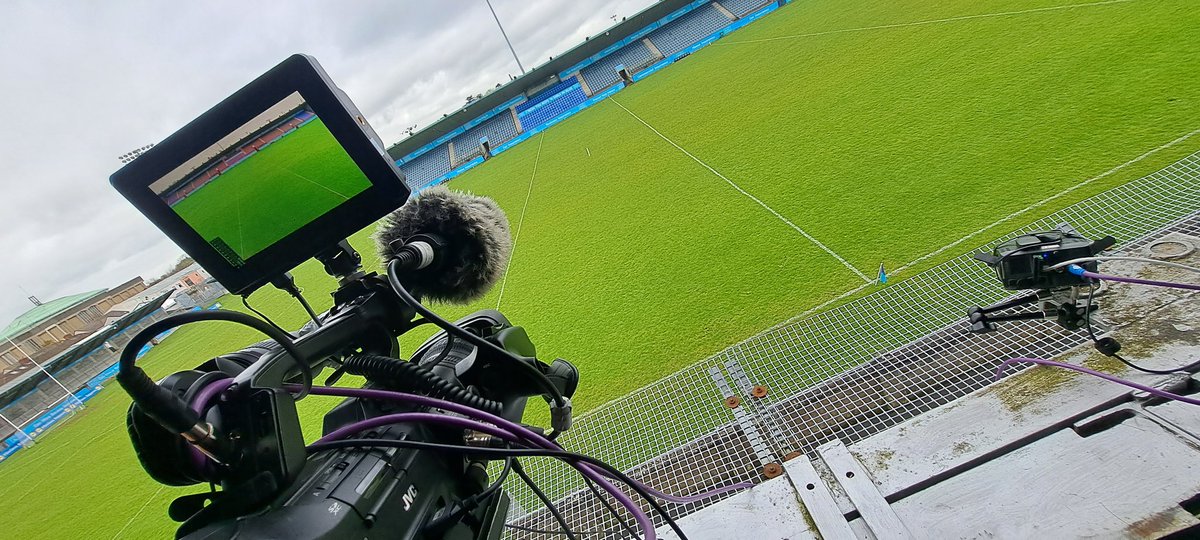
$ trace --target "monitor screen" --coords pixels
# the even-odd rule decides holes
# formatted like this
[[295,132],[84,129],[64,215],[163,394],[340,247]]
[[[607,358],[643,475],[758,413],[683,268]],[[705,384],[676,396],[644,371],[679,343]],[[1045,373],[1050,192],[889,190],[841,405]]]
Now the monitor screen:
[[294,92],[151,184],[151,190],[233,267],[243,266],[246,260],[371,187],[372,183],[298,92]]
[[343,91],[339,90],[313,57],[296,54],[276,65],[116,171],[109,179],[113,186],[153,223],[234,294],[247,294],[308,260],[336,247],[338,243],[403,205],[411,193],[399,168],[379,137]]

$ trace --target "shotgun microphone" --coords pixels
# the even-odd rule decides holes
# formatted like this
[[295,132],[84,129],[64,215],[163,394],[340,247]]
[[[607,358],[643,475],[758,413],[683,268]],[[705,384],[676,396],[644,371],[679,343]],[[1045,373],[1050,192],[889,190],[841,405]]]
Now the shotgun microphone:
[[394,259],[400,259],[400,268],[406,271],[404,283],[415,296],[429,300],[456,303],[468,303],[484,295],[502,275],[511,254],[512,243],[506,216],[491,198],[453,191],[441,186],[428,189],[385,218],[375,235],[380,257],[386,263]]

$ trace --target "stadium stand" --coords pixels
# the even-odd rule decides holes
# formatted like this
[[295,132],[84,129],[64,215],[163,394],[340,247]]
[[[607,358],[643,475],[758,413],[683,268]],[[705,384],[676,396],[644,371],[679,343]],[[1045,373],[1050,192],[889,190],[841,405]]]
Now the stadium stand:
[[400,165],[401,170],[405,173],[407,184],[414,190],[421,188],[448,173],[452,170],[449,157],[448,147],[443,145],[418,156],[406,163]]
[[519,115],[536,107],[542,103],[553,98],[559,94],[569,89],[579,82],[573,78],[569,78],[556,83],[532,96],[526,101],[519,104],[514,108]]
[[769,0],[719,0],[718,3],[739,18],[744,16],[760,8],[769,3]]
[[[537,104],[532,107],[524,108],[524,111],[518,114],[523,128],[527,131],[547,122],[587,100],[588,96],[584,92],[577,80],[571,78],[571,84],[560,90],[552,96],[539,100]],[[555,88],[561,87],[561,83],[555,86]],[[517,110],[522,110],[520,105]]]
[[645,46],[643,41],[639,39],[611,54],[598,60],[591,65],[581,70],[580,73],[593,94],[615,84],[620,80],[616,72],[617,65],[624,65],[632,74],[659,59]]
[[[736,30],[763,14],[786,4],[787,0],[658,0],[644,9],[622,20],[603,32],[589,37],[576,46],[468,103],[459,109],[388,148],[388,154],[395,159],[408,178],[408,183],[415,191],[453,177],[481,163],[479,137],[487,137],[494,151],[501,152],[531,136],[565,114],[596,102],[619,89],[616,68],[621,64],[639,79],[679,58],[674,57],[724,30]],[[520,121],[513,122],[512,111]]]
[[705,4],[681,16],[677,19],[650,33],[647,37],[660,51],[665,56],[669,56],[682,50],[696,43],[715,32],[730,24],[730,19],[711,4]]
[[480,137],[487,137],[493,147],[515,138],[519,133],[511,113],[506,109],[491,118],[471,128],[452,139],[456,163],[463,163],[482,154],[480,147]]

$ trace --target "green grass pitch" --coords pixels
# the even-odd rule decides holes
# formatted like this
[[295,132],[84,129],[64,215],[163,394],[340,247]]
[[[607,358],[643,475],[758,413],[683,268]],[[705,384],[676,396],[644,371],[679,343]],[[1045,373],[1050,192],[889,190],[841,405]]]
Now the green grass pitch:
[[209,242],[219,237],[240,256],[246,259],[368,188],[370,183],[319,118],[315,118],[227,171],[175,205],[173,210]]
[[[500,309],[528,330],[544,359],[562,356],[578,364],[583,376],[576,403],[582,413],[864,283],[854,273],[630,115],[623,107],[809,233],[869,276],[882,261],[894,269],[1008,215],[1200,128],[1200,17],[1191,0],[1138,0],[1050,10],[1082,0],[979,0],[965,3],[918,0],[799,0],[497,157],[449,184],[496,198],[520,232]],[[0,495],[7,535],[14,537],[167,537],[175,527],[164,515],[171,497],[204,489],[161,488],[141,473],[123,431],[127,398],[112,389],[102,392],[85,411],[0,467]],[[159,377],[259,339],[254,333],[216,323],[181,329],[143,359],[149,373]],[[965,250],[1103,189],[1134,179],[1200,148],[1199,136],[1178,143],[980,235],[954,251]],[[295,327],[305,320],[301,311],[279,291],[261,290],[250,299],[284,326]],[[333,282],[311,263],[294,273],[317,308],[328,308]],[[330,402],[311,397],[299,405],[312,435]],[[471,307],[439,307],[448,318],[497,304],[498,289]],[[352,238],[371,268],[379,268],[366,230]],[[900,281],[940,261],[935,256],[893,277]],[[424,335],[405,336],[408,352]]]

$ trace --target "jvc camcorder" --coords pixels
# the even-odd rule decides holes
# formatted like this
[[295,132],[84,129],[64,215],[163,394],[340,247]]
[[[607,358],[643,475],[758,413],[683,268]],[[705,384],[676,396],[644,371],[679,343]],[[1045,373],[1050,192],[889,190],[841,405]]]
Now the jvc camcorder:
[[[153,479],[170,486],[205,486],[172,502],[168,514],[180,523],[178,538],[384,538],[477,539],[500,537],[509,499],[488,471],[488,461],[512,459],[513,450],[542,440],[542,454],[565,453],[548,441],[570,426],[570,397],[576,389],[578,373],[567,361],[541,362],[527,333],[496,311],[481,311],[451,324],[424,307],[419,299],[468,301],[481,295],[503,271],[511,248],[506,219],[491,200],[434,188],[414,199],[379,137],[313,58],[296,54],[279,64],[116,172],[110,179],[115,188],[231,292],[244,296],[270,282],[297,293],[286,272],[315,257],[338,282],[333,307],[294,334],[238,311],[204,310],[176,314],[150,326],[128,344],[120,360],[119,383],[134,398],[126,421],[138,459]],[[251,326],[271,339],[218,357],[156,382],[135,363],[136,352],[153,337],[170,328],[202,320]],[[305,441],[295,402],[315,394],[345,397],[325,416],[321,438]],[[358,253],[343,239],[387,216],[376,235],[387,275],[362,270]],[[520,424],[528,397],[541,396],[552,405],[552,433]],[[396,338],[423,323],[443,329],[405,359]],[[343,374],[361,375],[368,383],[359,388],[312,385],[325,369],[333,370],[328,385]]]

